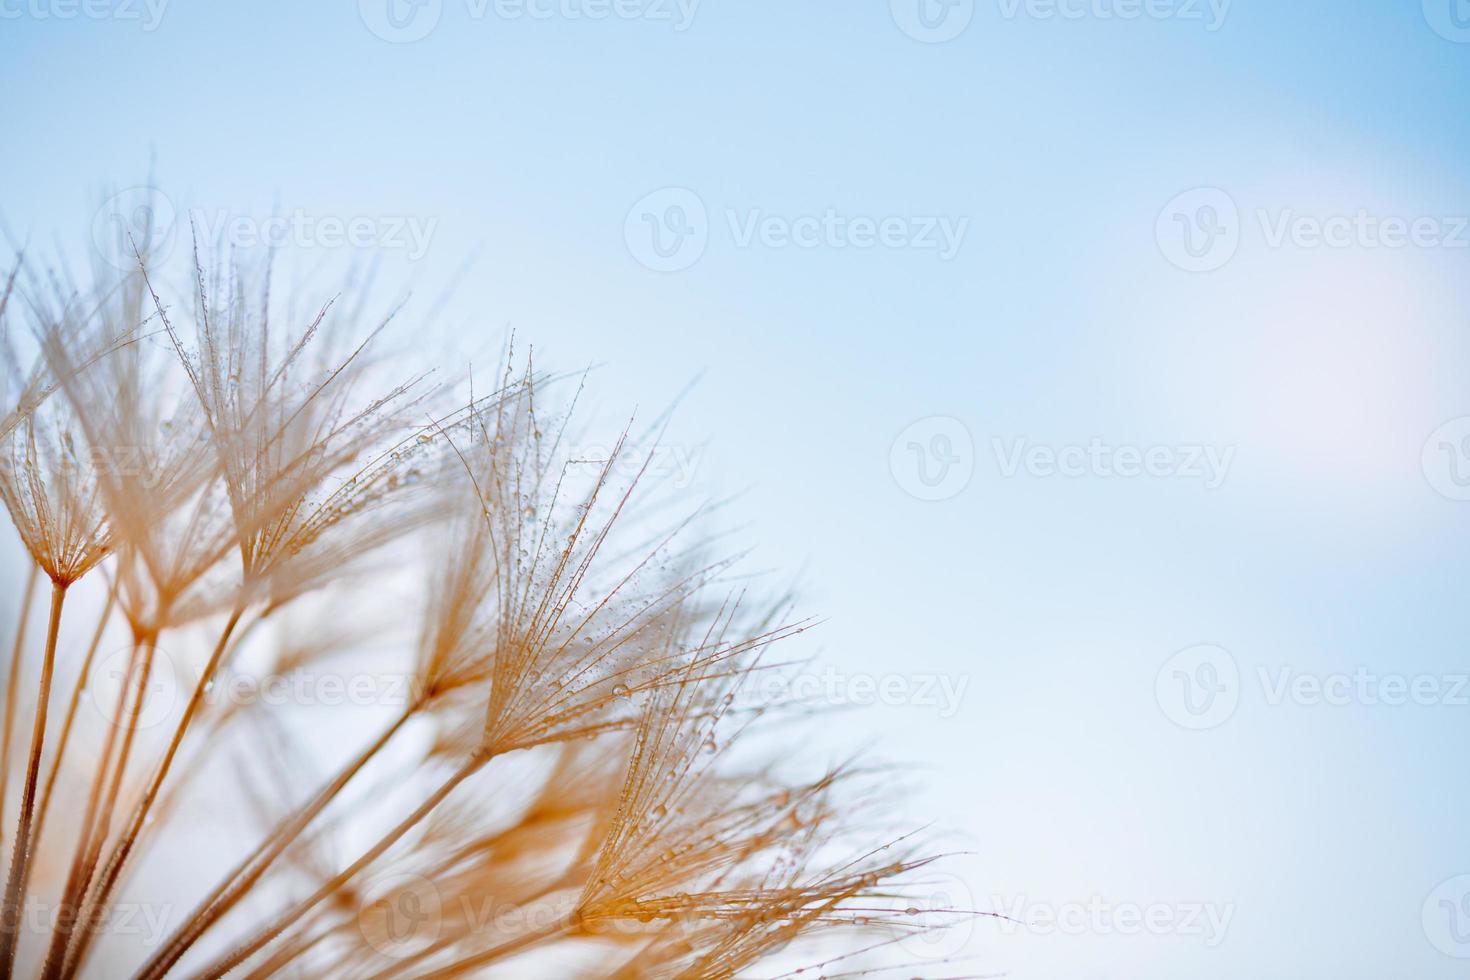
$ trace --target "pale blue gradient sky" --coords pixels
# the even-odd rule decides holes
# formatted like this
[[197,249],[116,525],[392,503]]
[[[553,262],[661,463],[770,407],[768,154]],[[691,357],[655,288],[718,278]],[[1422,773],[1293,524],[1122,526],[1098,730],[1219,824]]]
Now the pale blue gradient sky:
[[[1235,0],[1216,31],[1188,18],[1100,18],[1119,4],[1088,0],[1079,19],[1039,18],[1000,0],[979,0],[968,27],[947,43],[921,43],[901,31],[887,3],[699,3],[686,30],[657,20],[472,17],[467,0],[444,0],[437,26],[417,43],[389,44],[368,30],[355,2],[170,0],[153,31],[134,18],[42,18],[59,0],[0,0],[0,81],[6,93],[0,212],[12,234],[79,248],[104,184],[136,183],[156,154],[158,180],[176,206],[435,220],[424,255],[386,254],[383,276],[417,284],[423,308],[470,254],[478,256],[436,338],[467,357],[495,347],[508,324],[561,367],[596,362],[595,410],[619,420],[635,403],[653,415],[702,370],[669,439],[699,453],[695,484],[711,491],[753,487],[738,505],[762,566],[804,570],[827,661],[850,673],[942,676],[969,684],[955,714],[913,703],[840,716],[833,736],[876,738],[885,755],[927,763],[926,789],[908,802],[914,820],[959,829],[977,856],[959,865],[979,906],[1064,908],[1072,903],[1229,909],[1225,938],[974,929],[971,969],[1023,978],[1452,977],[1466,966],[1433,946],[1420,913],[1439,882],[1470,870],[1470,705],[1271,705],[1257,669],[1446,676],[1470,670],[1465,621],[1470,506],[1437,493],[1421,467],[1421,447],[1441,423],[1470,414],[1470,248],[1271,247],[1257,212],[1443,219],[1470,214],[1470,48],[1433,30],[1439,0]],[[1004,475],[991,440],[1235,449],[1225,480]],[[846,216],[969,219],[960,250],[741,247],[727,213],[795,218],[832,208]],[[1234,717],[1204,732],[1177,727],[1155,699],[1155,677],[1174,652],[1204,642],[1226,647],[1243,675]],[[1243,223],[1235,258],[1207,274],[1177,269],[1155,237],[1155,220],[1175,195],[1204,185],[1229,194]],[[688,269],[660,274],[638,264],[623,231],[630,207],[665,186],[692,189],[707,210],[708,248]],[[889,468],[893,439],[919,418],[958,418],[974,443],[972,481],[937,503],[913,499]]]

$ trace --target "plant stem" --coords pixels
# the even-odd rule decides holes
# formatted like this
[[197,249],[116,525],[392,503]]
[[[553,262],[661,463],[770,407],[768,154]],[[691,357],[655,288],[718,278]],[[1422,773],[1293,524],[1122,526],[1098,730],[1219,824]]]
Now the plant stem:
[[[467,923],[467,927],[439,938],[424,948],[396,961],[392,966],[371,975],[367,980],[389,980],[402,975],[411,968],[472,934],[476,926]],[[551,893],[565,885],[568,882],[564,879],[517,903],[523,907],[544,899]],[[496,957],[510,954],[503,944],[493,950]],[[432,882],[435,876],[432,872],[426,875]]]
[[296,939],[294,943],[274,953],[247,975],[243,980],[263,980],[274,975],[293,960],[298,958],[331,937],[332,931],[323,930],[310,938]]
[[[535,944],[561,935],[571,930],[577,924],[573,916],[566,916],[540,929],[531,931],[511,940],[457,961],[437,970],[418,975],[417,980],[440,980],[451,977],[463,976],[467,970],[519,952]],[[389,977],[396,975],[386,971],[378,977]]]
[[364,750],[339,771],[335,777],[306,804],[280,822],[255,850],[226,875],[211,893],[195,909],[180,928],[137,974],[137,980],[156,980],[166,974],[198,939],[244,897],[269,867],[301,834],[369,761],[374,758],[416,712],[417,708],[412,705],[403,712]]
[[414,811],[347,868],[340,872],[310,896],[281,916],[246,942],[212,963],[199,974],[204,977],[221,977],[275,939],[298,918],[310,911],[376,860],[430,813],[456,788],[485,765],[491,757],[490,753],[480,752],[472,756]]
[[237,607],[231,614],[197,683],[164,753],[142,797],[135,808],[130,822],[111,853],[89,904],[91,909],[84,929],[79,933],[73,953],[75,963],[64,972],[69,976],[79,967],[93,935],[96,918],[105,911],[106,903],[122,871],[125,862],[165,779],[183,739],[211,684],[230,639],[244,612],[243,608]]
[[114,582],[81,666],[59,734],[53,758],[37,809],[32,839],[30,846],[33,850],[38,847],[43,832],[51,798],[62,764],[82,694],[87,687],[93,661],[99,648],[116,599],[116,583]]
[[[141,707],[141,698],[146,691],[155,639],[151,634],[135,634],[127,671],[118,692],[115,710],[101,757],[95,770],[87,807],[60,904],[61,922],[53,932],[42,975],[47,980],[59,977],[65,951],[76,922],[78,908],[95,870],[96,857],[111,821],[111,812],[127,762],[127,757]],[[128,715],[127,728],[115,764],[112,757],[122,725],[121,718],[128,701],[141,660],[142,675]],[[105,792],[106,804],[100,807]]]
[[8,784],[11,739],[20,668],[25,637],[27,632],[30,612],[40,573],[39,565],[32,565],[24,592],[12,651],[5,702],[3,732],[0,736],[0,822],[3,822],[4,803]]
[[67,584],[53,581],[49,621],[36,704],[27,769],[12,855],[12,861],[0,921],[0,975],[11,976],[18,941],[23,902],[30,868],[31,849],[29,845],[36,792],[44,743],[49,699],[56,650]]

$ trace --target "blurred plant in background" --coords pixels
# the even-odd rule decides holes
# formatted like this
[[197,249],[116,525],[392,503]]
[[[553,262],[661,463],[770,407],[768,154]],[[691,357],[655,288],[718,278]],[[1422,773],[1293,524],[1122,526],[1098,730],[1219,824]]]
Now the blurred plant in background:
[[900,942],[972,913],[916,914],[909,897],[933,858],[881,828],[890,775],[852,763],[794,776],[789,746],[812,706],[761,698],[757,677],[786,669],[771,648],[810,624],[788,619],[789,601],[759,601],[701,528],[707,509],[659,497],[646,472],[624,476],[657,437],[626,432],[602,459],[580,458],[568,433],[578,386],[506,348],[492,388],[396,372],[403,359],[375,353],[387,321],[368,318],[364,288],[296,317],[272,294],[270,259],[194,257],[184,290],[166,290],[144,234],[97,261],[84,284],[18,257],[0,297],[5,387],[0,405],[0,492],[31,565],[4,615],[16,614],[4,706],[0,812],[8,836],[0,971],[38,974],[432,976],[509,974],[686,977],[913,971]]

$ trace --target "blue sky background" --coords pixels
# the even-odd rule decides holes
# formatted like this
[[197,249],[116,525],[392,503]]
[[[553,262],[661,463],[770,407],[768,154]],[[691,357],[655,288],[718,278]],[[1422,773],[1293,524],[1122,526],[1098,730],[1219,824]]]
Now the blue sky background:
[[[83,252],[103,188],[141,182],[152,158],[171,207],[250,216],[298,208],[315,216],[432,222],[426,250],[380,248],[383,279],[416,287],[403,329],[466,359],[494,350],[509,326],[560,367],[597,363],[591,412],[614,426],[634,406],[653,416],[702,371],[668,438],[697,461],[692,482],[709,493],[750,488],[738,506],[762,567],[802,569],[825,660],[846,676],[897,677],[910,696],[832,722],[833,741],[872,738],[886,756],[924,763],[923,789],[905,802],[912,820],[956,829],[973,856],[955,865],[976,906],[1023,914],[1030,927],[969,929],[966,970],[1024,978],[1447,977],[1464,975],[1470,955],[1470,832],[1470,690],[1452,693],[1465,672],[1469,437],[1470,208],[1470,6],[1459,0],[1234,0],[1218,20],[1206,2],[1156,0],[1125,20],[1129,0],[1014,5],[998,0],[926,8],[948,41],[926,42],[910,2],[778,4],[702,0],[682,26],[675,6],[635,0],[601,20],[567,0],[541,18],[457,0],[401,9],[418,41],[394,42],[381,0],[167,2],[156,21],[141,2],[67,16],[67,0],[0,0],[0,79],[6,98],[0,212],[11,235]],[[1022,438],[1029,447],[1158,447],[1173,476],[1049,475],[1043,463],[1006,474],[1005,456]],[[898,245],[786,247],[739,233],[755,212],[781,226],[831,210],[847,219],[900,219]],[[1394,705],[1356,693],[1337,705],[1271,694],[1282,669],[1321,680],[1355,672],[1431,679],[1436,703]],[[1420,243],[1386,248],[1365,231],[1336,248],[1310,242],[1310,222],[1357,216],[1427,222]],[[1047,930],[1045,916],[1089,905],[1163,910],[1152,932],[1093,922]],[[647,212],[669,238],[686,203],[695,239],[671,257],[677,271],[648,269]],[[1188,650],[1208,643],[1227,717],[1189,715],[1185,681],[1211,681]],[[907,239],[931,218],[967,223],[952,258]],[[1184,472],[1194,446],[1232,455],[1217,487]],[[413,321],[471,256],[475,262],[433,328]],[[925,677],[966,685],[955,710],[921,702]],[[306,236],[304,260],[367,257]],[[1183,232],[1197,245],[1221,229],[1192,272]],[[1229,916],[1222,936],[1201,924],[1209,909]],[[1283,220],[1307,236],[1272,244]]]

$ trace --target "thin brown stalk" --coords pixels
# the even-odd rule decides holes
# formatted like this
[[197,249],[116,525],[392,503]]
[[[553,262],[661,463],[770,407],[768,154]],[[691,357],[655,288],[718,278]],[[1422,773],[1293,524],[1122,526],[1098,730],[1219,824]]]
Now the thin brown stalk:
[[[14,732],[31,708],[19,685],[40,677],[10,864],[0,896],[0,980],[38,959],[42,980],[69,980],[86,970],[164,980],[176,975],[265,977],[306,972],[367,976],[467,977],[580,945],[607,948],[593,972],[622,978],[743,976],[805,934],[902,919],[883,911],[922,862],[860,846],[856,860],[830,863],[847,846],[845,812],[870,817],[878,786],[853,799],[833,791],[845,768],[814,782],[790,779],[784,759],[749,766],[730,746],[768,712],[788,718],[782,699],[756,690],[770,645],[803,631],[778,607],[749,609],[732,564],[689,539],[696,516],[644,496],[653,455],[627,470],[645,447],[625,428],[609,451],[573,447],[569,405],[546,406],[531,356],[521,377],[511,338],[500,389],[448,410],[452,388],[411,381],[365,391],[397,366],[345,332],[361,324],[362,305],[312,302],[304,330],[278,324],[268,264],[260,291],[232,256],[209,268],[195,250],[192,285],[173,306],[154,292],[152,259],[129,241],[133,269],[119,278],[36,274],[26,310],[37,352],[0,342],[0,375],[21,382],[21,402],[0,406],[0,439],[12,466],[0,468],[0,499],[34,562],[16,629],[0,736],[0,818]],[[109,917],[151,858],[176,869],[210,802],[228,803],[244,793],[265,834],[231,839],[218,852],[226,868],[158,947],[124,949]],[[39,644],[39,576],[67,584],[106,560],[114,579],[57,732],[48,731],[65,588],[54,588],[45,645]],[[299,737],[296,714],[315,698],[274,698],[275,683],[322,682],[321,703],[366,707],[377,688],[356,686],[369,669],[411,684],[409,700],[373,700],[373,728],[317,781],[316,739]],[[106,722],[95,747],[72,744],[101,644],[119,610],[132,634],[119,690],[92,698]],[[157,677],[172,675],[159,644],[206,625],[212,632],[186,662],[203,668],[165,724],[149,731]],[[427,945],[401,941],[421,911],[396,876],[433,885],[442,918]],[[306,619],[283,630],[270,664],[259,670],[252,630],[278,609],[300,601]],[[19,933],[22,912],[43,893],[55,923],[33,951]],[[405,761],[408,776],[380,770],[408,737],[419,719],[429,743]],[[259,684],[262,699],[215,706],[210,689],[237,681]],[[388,600],[416,582],[425,586],[422,613],[406,621]],[[155,321],[168,343],[119,345]],[[362,671],[345,678],[328,656],[357,655]],[[378,871],[393,900],[371,900]],[[0,283],[0,316],[13,283]]]
[[250,939],[216,960],[199,974],[205,977],[221,977],[271,942],[299,918],[312,910],[381,856],[434,810],[460,785],[486,765],[492,757],[487,753],[476,753],[459,768],[414,811],[355,861],[324,884],[310,896],[274,920]]
[[242,980],[261,980],[273,976],[290,963],[330,938],[333,933],[326,931],[322,931],[312,936],[297,939],[285,945],[245,976]]
[[[395,977],[400,976],[420,963],[433,957],[443,950],[451,947],[465,939],[467,932],[462,930],[444,935],[417,952],[399,959],[391,966],[372,974],[367,980],[391,980]],[[530,898],[529,902],[521,902],[522,906],[543,899],[553,891],[568,884],[568,880],[563,879]],[[497,958],[510,953],[497,951]],[[430,880],[434,880],[434,875],[426,875]],[[568,879],[574,876],[568,875]]]
[[5,977],[11,975],[17,945],[24,894],[28,882],[31,856],[30,840],[36,793],[45,735],[50,691],[63,608],[67,590],[67,582],[53,582],[49,620],[37,697],[27,769],[12,855],[11,870],[7,881],[0,930],[0,969]]
[[442,968],[418,976],[418,980],[444,980],[465,975],[476,968],[522,951],[542,942],[559,937],[574,930],[578,921],[574,916],[566,916],[540,929],[534,930],[491,948],[461,959]]
[[[93,789],[62,899],[61,908],[68,913],[60,916],[45,961],[43,977],[50,980],[61,976],[69,943],[76,926],[81,905],[96,870],[98,858],[112,820],[112,813],[126,770],[132,742],[151,674],[156,637],[150,634],[136,638],[126,675],[118,695],[117,714],[127,707],[127,720],[125,726],[114,722],[94,776]],[[115,744],[118,750],[115,762],[110,755]],[[119,745],[117,735],[120,729],[123,733]],[[133,682],[136,672],[138,679],[135,690]]]
[[[176,726],[163,756],[142,798],[134,809],[132,818],[113,850],[98,881],[96,892],[90,903],[91,911],[87,918],[87,925],[76,940],[75,965],[79,966],[90,944],[97,917],[102,914],[139,832],[145,824],[148,814],[167,775],[177,752],[212,682],[231,637],[245,610],[237,607],[231,614],[192,693],[182,716]],[[68,976],[75,971],[75,966],[65,971]]]
[[275,861],[340,793],[357,774],[383,749],[416,711],[411,707],[399,715],[371,744],[340,770],[338,774],[307,803],[279,823],[254,851],[237,865],[195,909],[182,926],[139,971],[138,980],[150,980],[164,976],[195,942],[244,897]]
[[20,667],[33,599],[40,575],[40,567],[33,563],[23,592],[9,671],[4,713],[3,735],[0,735],[0,818],[3,818],[5,797],[9,779],[10,750]]
[[51,797],[60,771],[82,695],[87,688],[95,655],[98,651],[112,611],[115,606],[117,585],[114,581],[73,687],[66,714],[60,729],[53,758],[37,809],[32,841],[30,846],[33,850],[38,847],[44,830]]

